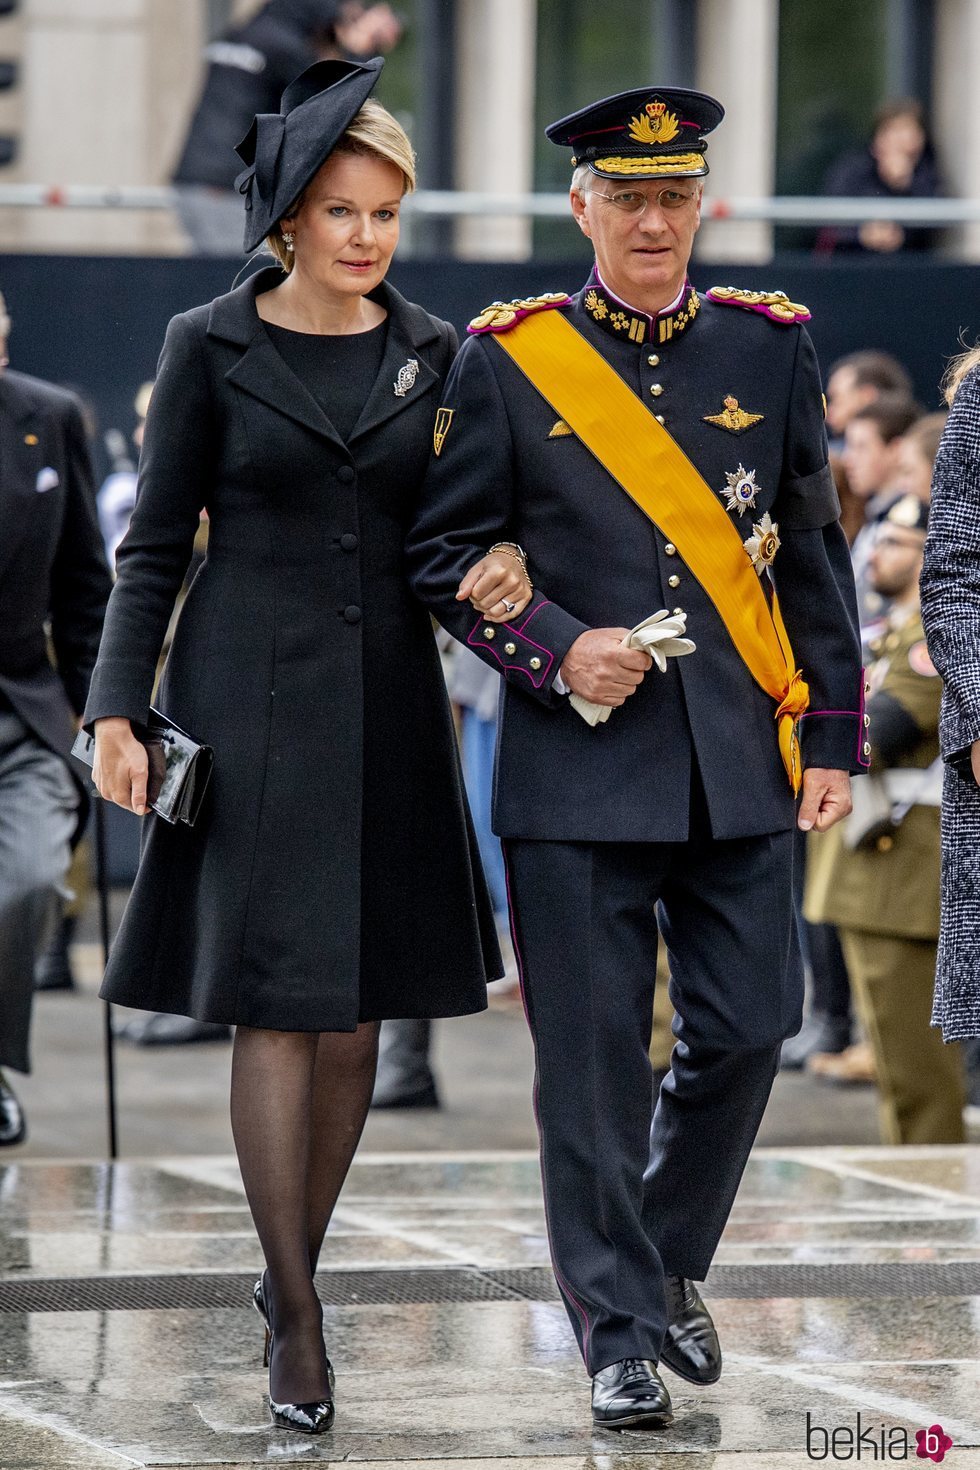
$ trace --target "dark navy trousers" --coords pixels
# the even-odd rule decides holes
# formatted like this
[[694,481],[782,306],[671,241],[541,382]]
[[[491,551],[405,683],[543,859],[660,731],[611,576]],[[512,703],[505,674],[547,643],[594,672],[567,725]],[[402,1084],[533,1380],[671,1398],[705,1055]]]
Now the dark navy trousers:
[[[515,943],[536,1061],[535,1093],[546,1216],[555,1275],[589,1374],[630,1356],[658,1361],[666,1326],[664,1273],[704,1280],[724,1228],[777,1071],[780,1043],[802,1025],[803,975],[793,904],[793,831],[724,841],[712,839],[700,792],[688,842],[591,844],[511,839],[505,842]],[[670,963],[675,1039],[671,1067],[654,1105],[649,1055],[658,936],[658,909]]]

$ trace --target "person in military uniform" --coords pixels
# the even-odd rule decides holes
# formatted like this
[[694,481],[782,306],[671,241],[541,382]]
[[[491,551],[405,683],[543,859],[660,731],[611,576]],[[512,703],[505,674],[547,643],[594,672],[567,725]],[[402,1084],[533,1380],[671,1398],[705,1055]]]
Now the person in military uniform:
[[[413,585],[446,628],[505,676],[496,772],[494,828],[504,839],[526,1008],[535,1044],[544,1195],[555,1274],[592,1383],[593,1421],[611,1427],[665,1425],[672,1413],[658,1364],[699,1385],[716,1381],[722,1368],[717,1335],[694,1282],[705,1279],[766,1105],[783,1041],[801,1026],[802,972],[793,909],[793,824],[824,829],[849,810],[849,772],[862,768],[866,743],[853,581],[827,454],[817,360],[803,324],[810,314],[780,293],[694,289],[686,274],[700,214],[707,135],[724,116],[719,102],[698,92],[652,87],[611,97],[549,127],[550,139],[573,150],[572,215],[595,248],[596,266],[581,292],[492,305],[477,318],[451,371],[435,426],[434,453],[406,550]],[[653,1110],[649,1048],[660,907],[676,1016],[671,1066]],[[502,595],[482,558],[496,544],[528,568],[521,596]],[[662,611],[631,648],[629,630]]]
[[863,837],[856,826],[862,817],[860,802],[850,823],[816,839],[807,877],[806,916],[838,926],[858,1011],[874,1055],[880,1098],[879,1118],[883,1141],[892,1144],[963,1143],[964,1069],[959,1046],[946,1044],[930,1024],[940,912],[940,811],[942,780],[938,729],[942,684],[928,653],[918,599],[929,508],[914,494],[900,498],[884,516],[868,560],[871,587],[891,602],[887,628],[870,644],[874,662],[869,666],[872,770],[875,786],[885,799],[880,820],[870,810]]

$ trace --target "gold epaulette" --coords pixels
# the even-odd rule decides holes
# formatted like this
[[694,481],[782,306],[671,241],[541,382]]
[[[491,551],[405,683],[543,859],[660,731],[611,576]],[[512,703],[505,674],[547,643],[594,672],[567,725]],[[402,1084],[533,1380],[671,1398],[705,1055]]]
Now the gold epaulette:
[[803,305],[789,300],[785,293],[780,291],[770,292],[755,291],[731,287],[712,287],[705,293],[708,299],[718,304],[737,306],[764,315],[774,321],[785,325],[810,321],[811,312]]
[[565,293],[546,293],[536,297],[517,299],[509,303],[493,302],[469,323],[467,330],[470,334],[507,331],[525,317],[535,312],[568,304],[571,298]]

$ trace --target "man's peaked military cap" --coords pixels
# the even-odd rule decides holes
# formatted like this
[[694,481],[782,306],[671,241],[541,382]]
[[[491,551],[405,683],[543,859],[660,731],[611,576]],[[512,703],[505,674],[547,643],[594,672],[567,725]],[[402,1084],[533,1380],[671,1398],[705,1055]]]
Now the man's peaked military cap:
[[706,137],[725,117],[722,104],[706,94],[687,89],[650,87],[628,91],[603,99],[546,127],[546,136],[555,143],[573,148],[572,165],[587,164],[594,173],[607,178],[697,177],[709,172],[704,156],[707,144]]

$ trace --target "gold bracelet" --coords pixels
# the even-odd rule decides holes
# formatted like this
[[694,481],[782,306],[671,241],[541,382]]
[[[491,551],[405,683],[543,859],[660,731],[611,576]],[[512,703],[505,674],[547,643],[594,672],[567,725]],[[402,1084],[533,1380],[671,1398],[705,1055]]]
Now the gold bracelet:
[[488,554],[494,553],[508,555],[519,561],[523,572],[528,584],[529,590],[533,592],[534,585],[530,577],[527,565],[526,556],[522,549],[515,543],[497,543],[489,548]]

